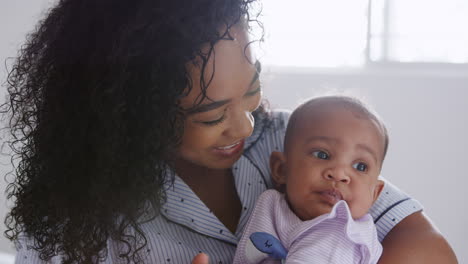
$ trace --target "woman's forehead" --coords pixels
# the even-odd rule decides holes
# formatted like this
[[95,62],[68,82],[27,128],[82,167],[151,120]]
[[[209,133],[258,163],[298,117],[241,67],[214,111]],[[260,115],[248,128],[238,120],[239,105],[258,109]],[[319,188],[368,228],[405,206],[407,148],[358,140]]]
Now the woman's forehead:
[[237,32],[238,30],[233,28],[237,33],[236,38],[232,40],[221,40],[215,44],[214,49],[206,64],[204,70],[201,63],[189,63],[188,68],[188,72],[192,80],[192,88],[189,94],[182,99],[182,108],[190,107],[200,99],[200,95],[205,87],[207,97],[215,101],[231,99],[239,94],[243,95],[248,90],[253,78],[257,72],[257,67],[252,59],[252,55],[248,46],[247,32]]

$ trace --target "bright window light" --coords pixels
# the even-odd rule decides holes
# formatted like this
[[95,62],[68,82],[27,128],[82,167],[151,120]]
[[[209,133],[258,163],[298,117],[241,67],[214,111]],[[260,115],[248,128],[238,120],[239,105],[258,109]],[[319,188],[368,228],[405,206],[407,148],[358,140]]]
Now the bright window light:
[[355,67],[362,66],[369,62],[432,63],[459,63],[468,64],[468,0],[350,0],[266,0],[261,2],[263,12],[259,20],[264,23],[265,42],[255,49],[263,64],[271,65],[305,67]]
[[389,60],[408,62],[439,62],[462,63],[468,62],[468,0],[413,0],[409,1],[401,0],[390,0],[389,12],[392,18],[389,27],[389,32],[390,42],[388,56]]
[[367,0],[325,0],[267,0],[262,2],[263,10],[260,19],[264,25],[265,33],[265,41],[261,46],[261,50],[257,51],[263,64],[285,66],[323,67],[358,66],[364,63],[364,54],[366,43],[367,21],[366,16]]

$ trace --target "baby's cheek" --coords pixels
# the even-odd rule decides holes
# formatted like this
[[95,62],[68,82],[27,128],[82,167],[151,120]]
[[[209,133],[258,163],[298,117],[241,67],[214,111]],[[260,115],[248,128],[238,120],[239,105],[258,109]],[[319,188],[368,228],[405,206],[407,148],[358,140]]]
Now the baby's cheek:
[[353,219],[358,219],[362,217],[369,212],[370,207],[371,209],[372,203],[372,198],[367,195],[366,196],[362,195],[363,196],[357,197],[354,199],[349,203],[348,204],[350,207],[350,209]]

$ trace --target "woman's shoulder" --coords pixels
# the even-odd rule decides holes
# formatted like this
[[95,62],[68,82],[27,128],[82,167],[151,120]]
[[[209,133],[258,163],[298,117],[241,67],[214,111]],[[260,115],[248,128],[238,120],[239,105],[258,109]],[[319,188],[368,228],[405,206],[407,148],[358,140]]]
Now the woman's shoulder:
[[246,139],[244,149],[244,155],[259,171],[263,175],[268,187],[272,187],[270,175],[269,159],[272,151],[282,151],[285,133],[287,124],[290,115],[289,111],[279,110],[274,111],[255,113],[255,126],[252,135]]
[[260,120],[261,121],[271,124],[273,127],[286,129],[287,123],[291,114],[291,110],[285,109],[274,109],[276,110],[271,110],[265,113]]
[[373,218],[377,228],[379,240],[382,241],[389,232],[401,221],[408,216],[416,212],[423,210],[423,206],[418,201],[407,194],[391,183],[387,180],[382,178],[385,182],[384,188],[379,196],[379,197],[372,207],[369,212]]
[[273,140],[282,142],[286,129],[288,120],[291,112],[287,110],[281,110],[264,111],[254,114],[255,119],[255,123],[254,130],[252,134],[246,141],[245,150],[249,150],[255,146],[258,147],[257,143],[262,142],[269,141]]

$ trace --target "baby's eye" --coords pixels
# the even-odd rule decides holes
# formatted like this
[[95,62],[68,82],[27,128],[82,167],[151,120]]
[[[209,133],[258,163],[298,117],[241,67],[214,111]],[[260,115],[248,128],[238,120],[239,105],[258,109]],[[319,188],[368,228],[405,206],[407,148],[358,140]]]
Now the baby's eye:
[[367,164],[366,164],[362,162],[358,162],[352,165],[353,167],[354,168],[359,171],[363,172],[367,171],[368,167]]
[[317,151],[312,152],[312,155],[316,157],[317,158],[326,160],[329,159],[329,154],[324,151],[319,150]]

